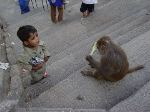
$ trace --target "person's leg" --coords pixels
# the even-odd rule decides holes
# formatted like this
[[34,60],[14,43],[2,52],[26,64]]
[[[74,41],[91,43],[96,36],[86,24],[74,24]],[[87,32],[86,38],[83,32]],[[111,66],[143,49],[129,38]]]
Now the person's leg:
[[56,6],[52,5],[51,6],[51,19],[53,23],[57,23],[56,14]]
[[84,18],[85,17],[87,16],[87,4],[83,3],[81,5],[80,12],[82,12]]
[[63,16],[64,10],[63,5],[62,7],[58,7],[58,22],[62,21],[63,20]]
[[89,14],[92,13],[94,10],[94,4],[88,4],[87,16],[91,15]]

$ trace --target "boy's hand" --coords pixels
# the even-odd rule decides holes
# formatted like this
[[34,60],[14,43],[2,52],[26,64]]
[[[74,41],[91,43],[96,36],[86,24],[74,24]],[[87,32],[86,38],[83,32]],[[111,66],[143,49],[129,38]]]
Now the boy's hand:
[[50,56],[46,56],[45,58],[44,56],[44,61],[47,62]]
[[43,63],[37,64],[37,65],[32,67],[32,71],[36,71],[42,68],[44,64],[44,61]]

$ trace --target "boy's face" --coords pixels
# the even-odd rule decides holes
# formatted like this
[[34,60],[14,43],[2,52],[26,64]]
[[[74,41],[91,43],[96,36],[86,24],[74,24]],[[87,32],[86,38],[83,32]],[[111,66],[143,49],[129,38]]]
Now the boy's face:
[[39,44],[39,37],[37,32],[33,33],[30,33],[30,36],[28,40],[23,42],[25,43],[24,44],[29,47],[32,48],[36,48]]

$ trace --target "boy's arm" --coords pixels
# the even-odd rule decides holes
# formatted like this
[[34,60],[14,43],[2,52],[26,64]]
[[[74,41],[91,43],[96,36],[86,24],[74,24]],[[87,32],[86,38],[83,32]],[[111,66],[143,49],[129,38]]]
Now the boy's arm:
[[44,62],[47,62],[50,56],[46,56],[45,58],[44,56]]
[[17,64],[23,69],[27,69],[25,70],[31,71],[32,69],[32,65],[31,65],[27,62],[29,62],[28,56],[22,54],[22,55],[19,56],[17,62]]
[[42,47],[42,49],[44,53],[44,61],[47,62],[50,56],[50,54],[47,48],[45,43],[42,41],[40,41],[40,43]]

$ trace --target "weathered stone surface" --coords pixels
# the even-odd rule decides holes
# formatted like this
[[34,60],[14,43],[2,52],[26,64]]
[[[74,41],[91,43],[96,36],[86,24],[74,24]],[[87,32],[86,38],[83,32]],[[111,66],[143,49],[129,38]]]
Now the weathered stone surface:
[[20,78],[21,73],[20,69],[17,65],[13,65],[11,68],[10,74],[11,76],[11,80],[10,91],[8,97],[8,98],[13,99],[20,99],[20,98],[22,94],[24,89],[22,85],[21,76]]
[[[148,74],[150,73],[149,66],[150,64],[148,60],[150,55],[149,49],[150,45],[149,43],[150,41],[149,36],[148,36],[150,32],[148,32],[148,35],[144,36],[140,36],[127,43],[122,46],[125,51],[126,52],[129,59],[130,67],[132,67],[140,64],[144,64],[145,68],[139,71],[133,73],[127,76],[122,80],[115,83],[112,83],[104,81],[98,81],[88,77],[83,77],[80,73],[80,71],[74,73],[64,80],[49,90],[42,94],[36,99],[31,102],[32,106],[51,107],[55,108],[57,107],[61,107],[61,108],[65,107],[78,108],[100,108],[109,109],[116,104],[125,99],[131,95],[143,86],[146,82],[150,80],[150,78]],[[80,95],[82,96],[84,100],[78,100],[75,98],[79,95]]]
[[4,64],[7,63],[8,63],[7,56],[6,48],[5,39],[5,34],[6,26],[7,26],[5,22],[1,16],[0,17],[0,64],[1,62],[0,67],[1,65],[0,72],[0,95],[1,93],[0,98],[0,102],[6,97],[9,89],[10,80],[9,69],[6,67],[5,69]]
[[134,94],[125,100],[121,102],[115,106],[109,111],[112,112],[149,112],[150,110],[150,82],[147,83],[147,84]]
[[[49,73],[49,77],[43,80],[35,85],[28,87],[30,82],[30,77],[25,77],[29,74],[27,72],[23,74],[19,70],[14,68],[11,75],[12,77],[11,95],[8,97],[14,99],[20,98],[22,92],[22,88],[26,86],[27,93],[33,95],[37,96],[44,91],[51,88],[37,99],[32,101],[34,103],[29,103],[28,107],[37,106],[48,107],[48,109],[42,110],[35,107],[35,109],[31,108],[32,111],[52,112],[57,110],[50,110],[49,107],[68,107],[77,108],[77,110],[71,110],[74,111],[87,111],[91,112],[96,111],[101,112],[105,111],[98,108],[108,109],[134,93],[141,87],[149,80],[149,45],[150,41],[149,41],[148,37],[136,38],[137,36],[142,34],[150,29],[150,17],[148,14],[150,4],[150,0],[100,0],[96,6],[95,12],[88,18],[82,21],[79,10],[81,2],[80,0],[70,0],[70,5],[67,5],[67,9],[65,11],[65,17],[64,22],[58,24],[54,24],[50,21],[49,12],[48,10],[45,11],[41,8],[32,10],[30,13],[24,15],[20,15],[20,10],[17,4],[13,4],[13,1],[0,0],[4,2],[0,5],[0,12],[7,20],[10,25],[9,29],[10,31],[11,37],[6,38],[7,45],[6,47],[7,51],[7,55],[11,63],[15,63],[16,58],[15,54],[19,54],[21,49],[22,44],[15,34],[20,25],[30,24],[33,25],[37,28],[40,35],[41,39],[48,43],[48,47],[51,53],[51,57],[48,65],[47,70]],[[91,78],[81,76],[80,71],[86,64],[83,60],[84,56],[89,53],[90,48],[93,42],[99,38],[99,37],[108,34],[111,36],[114,41],[120,44],[126,44],[123,47],[127,53],[129,57],[130,65],[133,66],[145,62],[145,67],[144,69],[124,78],[122,81],[115,83],[111,83],[103,81],[99,82]],[[24,107],[20,112],[25,112],[28,111]],[[11,42],[15,42],[14,46],[11,46]],[[14,47],[18,51],[13,52]],[[51,87],[55,85],[59,83],[56,87]],[[147,94],[146,97],[150,97]],[[94,108],[92,110],[88,108]],[[56,111],[61,111],[61,109]],[[20,76],[17,74],[21,74]],[[65,80],[61,82],[61,80]],[[148,102],[146,105],[150,103]]]
[[13,111],[18,102],[18,100],[4,100],[4,101],[0,103],[0,112],[11,112],[12,109]]

